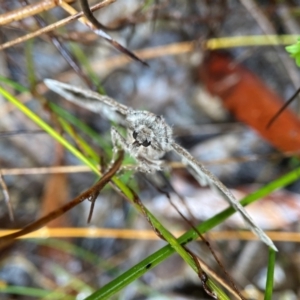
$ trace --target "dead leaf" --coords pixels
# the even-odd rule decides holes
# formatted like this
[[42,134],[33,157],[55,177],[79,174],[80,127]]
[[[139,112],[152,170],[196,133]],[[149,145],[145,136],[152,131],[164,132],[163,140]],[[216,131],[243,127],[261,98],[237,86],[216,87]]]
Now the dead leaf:
[[[284,190],[279,190],[263,198],[258,202],[253,203],[245,208],[258,226],[265,230],[283,229],[298,221],[300,217],[300,195]],[[219,195],[207,188],[200,188],[175,175],[172,179],[171,184],[179,194],[183,196],[186,204],[197,220],[207,220],[228,207],[227,202]],[[154,213],[162,214],[167,219],[175,219],[177,223],[181,218],[175,210],[171,206],[169,202],[164,195],[159,195],[147,203],[147,207]],[[259,185],[248,185],[238,189],[231,189],[231,191],[238,200],[242,199],[259,188]],[[225,223],[235,228],[247,228],[242,218],[239,214],[235,213],[234,215],[227,219]],[[176,194],[172,193],[171,196],[172,201],[180,210],[180,212],[188,218],[190,217],[187,209]]]
[[239,120],[245,123],[254,129],[275,147],[282,151],[299,151],[300,147],[300,122],[296,115],[291,111],[287,109],[280,115],[270,128],[266,127],[270,120],[278,111],[284,103],[282,99],[273,91],[258,77],[252,72],[243,66],[235,62],[228,54],[221,52],[211,52],[204,61],[199,70],[199,75],[201,80],[205,85],[209,92],[220,97],[225,107]]

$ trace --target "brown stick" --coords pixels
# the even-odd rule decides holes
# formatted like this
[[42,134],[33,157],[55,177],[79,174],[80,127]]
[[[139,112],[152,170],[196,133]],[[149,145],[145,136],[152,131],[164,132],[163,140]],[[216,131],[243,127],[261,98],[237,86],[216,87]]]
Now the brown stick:
[[10,23],[16,21],[32,16],[55,7],[56,6],[60,4],[61,0],[44,0],[36,3],[30,4],[25,7],[22,7],[8,12],[1,15],[0,16],[0,26],[2,26]]
[[[2,50],[18,44],[25,41],[38,36],[42,34],[47,33],[55,29],[65,25],[83,16],[83,12],[80,12],[75,15],[70,16],[66,18],[48,26],[34,32],[28,34],[24,36],[17,38],[12,41],[7,42],[1,45],[0,46],[0,50]],[[102,2],[97,4],[92,7],[91,6],[91,11],[95,11],[96,10],[104,7],[116,1],[114,0],[106,0]]]
[[5,201],[7,206],[10,219],[13,223],[14,220],[14,217],[12,205],[11,203],[9,194],[7,186],[2,176],[1,170],[0,172],[0,187],[2,187],[2,192],[4,197],[4,201]]
[[20,230],[14,233],[5,236],[0,238],[0,249],[7,246],[14,241],[14,239],[39,229],[46,225],[50,221],[60,216],[68,211],[86,199],[93,198],[99,193],[115,174],[119,169],[121,165],[124,156],[124,152],[120,150],[118,158],[109,171],[105,173],[99,181],[93,186],[89,189],[78,196],[68,203],[59,208],[45,216],[32,223]]

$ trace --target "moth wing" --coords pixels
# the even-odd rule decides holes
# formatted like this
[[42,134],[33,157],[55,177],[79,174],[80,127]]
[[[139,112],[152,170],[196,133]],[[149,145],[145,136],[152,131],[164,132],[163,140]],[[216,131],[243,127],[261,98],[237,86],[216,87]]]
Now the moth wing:
[[110,120],[118,123],[124,126],[126,116],[129,109],[128,107],[122,104],[107,96],[99,94],[90,90],[85,89],[64,83],[51,79],[45,79],[44,82],[47,87],[51,90],[63,97],[69,101],[93,112],[98,113],[104,116]]
[[208,185],[214,189],[216,189],[224,194],[225,198],[234,209],[239,212],[245,221],[251,229],[260,239],[262,241],[274,250],[278,251],[276,247],[272,241],[264,232],[261,228],[257,226],[251,217],[241,204],[239,203],[227,187],[197,160],[186,150],[174,142],[172,145],[173,150],[180,156],[183,162],[188,168],[199,184],[203,186]]

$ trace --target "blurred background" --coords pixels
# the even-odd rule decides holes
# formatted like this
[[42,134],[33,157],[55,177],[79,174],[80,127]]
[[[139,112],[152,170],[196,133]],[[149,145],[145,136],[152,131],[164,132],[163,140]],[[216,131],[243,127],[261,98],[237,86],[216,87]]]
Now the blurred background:
[[[58,27],[58,22],[68,17],[73,9],[81,11],[79,1],[66,1],[0,0],[0,85],[87,155],[82,146],[81,137],[93,149],[103,164],[108,165],[111,152],[110,123],[106,117],[75,106],[47,89],[43,82],[46,77],[103,93],[134,109],[147,110],[164,117],[173,130],[176,141],[187,149],[241,199],[299,167],[297,156],[300,146],[299,105],[297,99],[267,128],[268,123],[283,105],[300,87],[300,69],[284,47],[296,43],[300,28],[300,1],[252,0],[185,1],[175,0],[117,0],[94,12],[104,31],[97,35],[92,27],[77,19]],[[58,228],[58,232],[44,231],[43,238],[23,239],[2,248],[0,252],[0,287],[1,299],[83,299],[166,244],[157,238],[145,218],[117,192],[107,186],[97,199],[91,222],[87,223],[91,202],[87,201],[47,224],[48,229]],[[94,184],[98,178],[87,167],[79,169],[82,163],[47,134],[4,97],[0,95],[0,150],[1,182],[0,221],[1,235],[7,234],[9,229],[22,228],[66,203]],[[171,164],[168,172],[150,177],[142,174],[125,173],[123,181],[135,190],[147,208],[171,231],[187,230],[191,228],[171,206],[166,195],[159,190],[166,189],[182,213],[197,224],[214,216],[229,206],[223,198],[206,187],[201,187],[179,162],[179,158],[173,153],[168,153],[165,158]],[[271,233],[279,252],[276,257],[273,299],[300,299],[300,267],[299,244],[300,186],[296,176],[292,183],[251,204],[247,210],[262,229]],[[245,299],[263,299],[268,263],[268,248],[251,234],[244,234],[247,228],[239,215],[235,214],[210,232],[208,236],[212,247],[223,262]],[[212,299],[203,290],[197,275],[178,255],[174,255],[111,297],[111,299]],[[58,121],[49,103],[57,104],[86,125],[98,135],[96,139],[72,125],[68,134]],[[193,242],[190,248],[222,278],[224,274],[203,242]],[[136,54],[147,66],[123,53],[114,41]],[[112,229],[109,234],[93,236],[94,228]],[[30,33],[36,33],[36,38],[17,41]],[[50,32],[39,34],[40,29],[53,24]],[[14,220],[10,216],[10,204],[13,208]],[[88,1],[90,7],[101,1]],[[132,229],[128,237],[123,229]],[[71,229],[86,228],[82,233]],[[188,207],[194,213],[192,218],[188,213]],[[125,161],[132,163],[128,156]]]

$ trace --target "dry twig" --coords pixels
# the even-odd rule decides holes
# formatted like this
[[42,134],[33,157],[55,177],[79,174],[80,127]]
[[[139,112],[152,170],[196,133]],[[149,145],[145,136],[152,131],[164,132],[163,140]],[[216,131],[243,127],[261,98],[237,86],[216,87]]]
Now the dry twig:
[[109,171],[105,173],[99,181],[93,186],[89,189],[78,196],[71,201],[45,216],[32,223],[20,230],[14,233],[5,236],[0,238],[0,249],[10,244],[17,238],[24,235],[41,228],[54,219],[62,215],[83,201],[87,199],[93,199],[97,197],[100,192],[120,168],[123,159],[124,153],[123,151],[119,151],[119,156]]
[[11,221],[14,221],[14,217],[13,210],[11,203],[9,194],[7,186],[3,178],[1,171],[0,172],[0,184],[2,188],[2,192],[4,197],[4,200],[6,204],[8,209],[9,215]]

